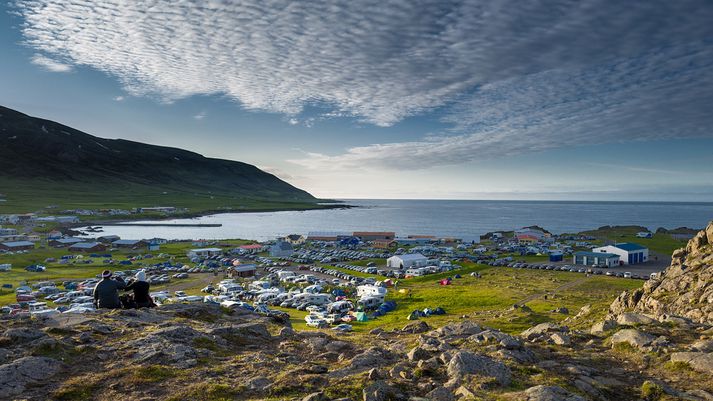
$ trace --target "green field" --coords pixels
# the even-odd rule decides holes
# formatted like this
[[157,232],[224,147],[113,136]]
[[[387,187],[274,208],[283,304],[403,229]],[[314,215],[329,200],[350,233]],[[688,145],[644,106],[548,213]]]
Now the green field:
[[640,238],[636,236],[636,232],[643,231],[638,227],[631,227],[625,226],[623,227],[609,227],[583,232],[581,234],[593,236],[598,239],[600,244],[607,240],[617,242],[633,242],[647,247],[652,251],[661,255],[670,256],[674,250],[686,246],[687,240],[678,240],[674,238],[669,234],[665,233],[654,233],[652,238]]
[[[409,322],[406,318],[411,311],[418,309],[441,307],[447,311],[446,315],[422,318],[431,325],[437,326],[459,319],[461,315],[467,315],[488,325],[509,332],[518,332],[535,324],[547,321],[560,321],[577,313],[582,306],[592,305],[592,316],[602,317],[613,299],[624,290],[641,287],[644,281],[600,276],[587,277],[583,274],[563,272],[521,270],[464,263],[464,268],[458,271],[399,280],[399,288],[408,290],[410,295],[390,289],[387,299],[396,301],[398,307],[395,311],[371,321],[363,323],[352,322],[356,333],[363,333],[377,327],[387,329],[400,328]],[[282,309],[291,314],[293,326],[298,329],[309,329],[303,319],[307,313],[289,309]],[[512,310],[512,305],[532,297],[526,304],[533,311]],[[438,283],[440,279],[451,276],[457,273],[463,278],[453,280],[451,285],[442,286]],[[571,312],[567,315],[551,311],[560,307],[566,307]],[[469,272],[480,271],[481,278],[470,277]],[[353,274],[348,269],[343,271]]]

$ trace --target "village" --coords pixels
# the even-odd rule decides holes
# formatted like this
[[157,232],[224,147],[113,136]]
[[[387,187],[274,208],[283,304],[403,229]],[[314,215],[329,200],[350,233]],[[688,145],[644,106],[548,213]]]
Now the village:
[[[476,240],[419,235],[398,236],[395,232],[313,232],[289,235],[264,242],[232,240],[220,241],[201,240],[125,239],[115,235],[100,235],[90,232],[80,236],[67,235],[61,228],[77,221],[74,216],[24,220],[11,216],[0,216],[6,227],[0,229],[0,304],[4,314],[39,316],[63,313],[88,313],[95,309],[92,293],[102,269],[113,269],[115,277],[128,278],[144,270],[152,287],[151,295],[157,304],[202,302],[219,304],[226,308],[239,308],[286,321],[297,313],[307,327],[351,331],[354,323],[367,321],[398,312],[405,320],[447,314],[450,305],[439,303],[417,310],[404,310],[394,299],[411,296],[410,280],[432,276],[438,286],[449,286],[472,266],[538,270],[569,273],[627,279],[647,279],[656,275],[669,261],[652,257],[647,247],[633,242],[602,241],[587,235],[554,235],[538,227],[528,227],[510,232],[493,232],[482,235]],[[44,233],[26,229],[39,223],[43,228],[51,220],[53,229]],[[651,232],[637,232],[635,237],[644,242],[653,236]],[[469,271],[472,277],[479,277],[478,271]]]

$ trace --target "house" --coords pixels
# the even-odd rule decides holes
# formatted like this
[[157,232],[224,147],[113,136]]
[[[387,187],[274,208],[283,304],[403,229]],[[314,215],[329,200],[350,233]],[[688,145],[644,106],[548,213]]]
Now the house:
[[595,252],[579,251],[574,254],[573,259],[573,263],[577,265],[611,267],[620,266],[620,258],[617,254],[602,252]]
[[155,238],[145,239],[143,241],[149,244],[156,244],[163,245],[168,243],[169,242],[167,239],[163,238],[153,237]]
[[149,242],[147,246],[149,252],[150,251],[159,251],[160,249],[160,245],[159,243]]
[[221,248],[203,248],[199,249],[193,249],[188,252],[187,255],[190,259],[197,258],[204,258],[222,255],[223,251]]
[[278,239],[278,241],[270,247],[269,251],[270,257],[287,257],[291,256],[294,251],[294,249],[290,243],[282,239]]
[[97,241],[104,243],[108,243],[106,244],[112,243],[121,239],[118,235],[105,235],[97,238]]
[[533,244],[539,242],[552,242],[553,240],[551,234],[535,228],[523,228],[515,231],[515,236],[520,244]]
[[33,242],[25,241],[15,241],[11,242],[6,242],[0,243],[0,250],[11,251],[29,250],[34,249],[35,245]]
[[82,243],[77,243],[70,246],[67,250],[74,252],[100,252],[106,250],[106,245],[98,242],[80,242]]
[[52,230],[54,231],[50,231],[47,235],[47,239],[50,240],[58,239],[62,238],[62,234],[61,232],[57,230]]
[[285,241],[289,242],[292,246],[298,245],[302,245],[306,241],[306,237],[303,235],[296,234],[292,234],[285,237]]
[[622,264],[636,264],[643,263],[648,261],[649,252],[648,248],[638,244],[632,243],[620,243],[596,248],[591,251],[596,252],[610,253],[618,255]]
[[362,232],[358,231],[351,234],[354,236],[360,238],[363,242],[378,240],[394,240],[395,236],[395,232]]
[[403,269],[408,269],[414,267],[425,267],[428,263],[428,258],[418,253],[413,254],[396,255],[391,257],[387,259],[387,267]]
[[0,235],[0,242],[5,242],[24,241],[29,241],[28,236],[23,234],[18,234],[14,235]]
[[264,248],[264,246],[260,244],[249,244],[245,245],[242,245],[238,248],[244,252],[253,253],[257,253],[261,252]]
[[256,264],[242,264],[240,265],[231,267],[227,269],[227,273],[229,278],[246,277],[252,277],[256,275]]
[[393,240],[378,239],[372,241],[372,245],[374,248],[381,249],[387,249],[391,247],[397,246],[397,242]]
[[111,242],[112,247],[123,248],[130,248],[135,249],[141,247],[143,247],[147,245],[143,240],[122,240],[122,239]]
[[0,223],[9,224],[15,225],[19,223],[19,216],[15,215],[0,215]]
[[17,235],[17,230],[13,228],[1,228],[0,226],[0,236],[4,236]]
[[79,238],[73,237],[69,237],[67,238],[63,238],[55,239],[51,240],[48,242],[50,246],[55,247],[65,247],[73,245],[79,243],[84,242],[84,240]]
[[517,234],[516,237],[518,241],[519,244],[524,245],[532,245],[536,244],[540,242],[540,238],[534,235],[530,234]]

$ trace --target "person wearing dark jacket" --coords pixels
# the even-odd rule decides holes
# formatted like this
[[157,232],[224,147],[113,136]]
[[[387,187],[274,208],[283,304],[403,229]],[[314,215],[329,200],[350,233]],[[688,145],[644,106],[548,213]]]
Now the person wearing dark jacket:
[[117,309],[123,307],[119,297],[119,290],[125,287],[125,282],[112,279],[112,272],[106,269],[102,274],[102,280],[98,282],[93,291],[94,302],[97,308]]
[[146,275],[144,270],[142,270],[137,273],[134,281],[124,288],[125,291],[133,291],[133,303],[136,308],[142,308],[155,306],[150,296],[150,284],[146,280]]

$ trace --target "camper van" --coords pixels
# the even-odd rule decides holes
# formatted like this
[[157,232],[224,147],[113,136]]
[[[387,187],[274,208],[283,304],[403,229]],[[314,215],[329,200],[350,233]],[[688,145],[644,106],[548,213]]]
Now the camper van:
[[375,309],[379,307],[383,302],[383,298],[372,297],[366,296],[368,297],[361,298],[357,303],[360,308],[366,310]]
[[418,277],[426,274],[426,268],[412,268],[405,271],[406,276]]
[[363,285],[357,287],[357,297],[362,298],[370,297],[379,298],[383,301],[385,297],[387,292],[387,288],[374,285]]
[[293,297],[295,306],[296,305],[304,304],[321,306],[329,304],[332,300],[330,294],[319,294],[301,293],[297,294]]
[[10,264],[0,264],[0,272],[4,272],[11,271],[12,265]]
[[295,277],[296,275],[296,273],[292,271],[279,271],[278,273],[277,271],[278,279],[282,281],[289,277]]
[[339,301],[329,304],[327,308],[328,313],[333,314],[343,314],[353,309],[353,305],[350,301],[342,300],[344,301]]

